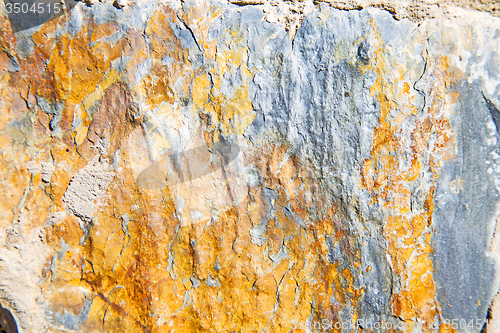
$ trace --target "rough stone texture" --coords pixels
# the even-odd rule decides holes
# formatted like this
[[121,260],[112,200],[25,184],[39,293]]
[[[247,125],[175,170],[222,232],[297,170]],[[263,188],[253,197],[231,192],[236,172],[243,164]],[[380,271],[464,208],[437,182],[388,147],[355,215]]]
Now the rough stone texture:
[[[456,8],[416,19],[391,8],[406,8],[395,0],[390,8],[381,2],[281,3],[247,4],[143,1],[120,6],[98,1],[92,6],[78,5],[69,13],[35,28],[14,34],[2,8],[0,34],[0,304],[14,316],[20,332],[290,332],[325,320],[354,326],[330,331],[370,332],[358,320],[408,326],[407,332],[480,332],[490,310],[491,323],[499,318],[497,294],[500,239],[495,234],[500,178],[499,128],[500,124],[500,20],[494,16],[495,2],[484,3],[485,12]],[[474,321],[474,327],[452,329],[447,323],[452,319]]]

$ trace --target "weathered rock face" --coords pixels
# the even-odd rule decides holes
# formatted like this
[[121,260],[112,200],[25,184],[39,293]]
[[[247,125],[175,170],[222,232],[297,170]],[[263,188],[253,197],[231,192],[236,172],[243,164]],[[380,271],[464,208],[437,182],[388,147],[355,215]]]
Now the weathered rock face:
[[[494,237],[499,192],[500,150],[498,139],[500,122],[500,20],[489,13],[453,8],[453,15],[416,20],[398,20],[382,9],[339,10],[337,3],[304,4],[295,25],[271,11],[277,7],[223,3],[188,3],[146,1],[119,8],[107,3],[74,7],[71,12],[30,30],[13,33],[5,13],[0,22],[0,274],[0,304],[13,314],[20,332],[195,332],[304,331],[309,327],[341,332],[360,332],[372,328],[377,332],[481,332],[498,287],[495,261],[500,246]],[[448,325],[455,319],[468,325]]]

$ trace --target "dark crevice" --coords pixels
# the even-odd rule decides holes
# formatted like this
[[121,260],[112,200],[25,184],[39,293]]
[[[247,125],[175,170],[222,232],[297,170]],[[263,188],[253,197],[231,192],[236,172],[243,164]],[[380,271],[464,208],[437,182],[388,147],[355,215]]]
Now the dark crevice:
[[499,110],[493,102],[485,96],[484,92],[482,92],[483,100],[484,98],[487,107],[493,119],[495,126],[497,130],[497,133],[500,133],[500,112]]
[[482,329],[480,333],[488,333],[488,325],[490,321],[492,318],[492,304],[490,304],[489,309],[488,307],[486,322],[484,324]]
[[0,306],[0,333],[18,333],[18,331],[16,323],[13,316],[12,315],[8,310]]
[[262,0],[229,0],[228,2],[232,4],[240,6],[255,5],[263,5],[265,2]]
[[177,16],[178,20],[182,23],[185,28],[186,29],[188,30],[194,41],[199,51],[203,54],[203,53],[201,46],[199,44],[193,31],[183,19],[178,15]]

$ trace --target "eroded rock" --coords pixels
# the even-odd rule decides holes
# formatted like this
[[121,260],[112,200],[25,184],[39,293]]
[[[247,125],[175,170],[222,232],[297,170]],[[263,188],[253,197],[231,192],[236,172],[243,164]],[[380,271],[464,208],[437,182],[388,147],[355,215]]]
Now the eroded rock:
[[[449,332],[452,319],[475,323],[457,331],[481,332],[498,288],[498,240],[494,233],[498,216],[500,87],[500,20],[493,15],[494,2],[484,12],[443,6],[436,15],[414,14],[424,7],[435,13],[433,1],[407,8],[398,2],[250,3],[119,2],[100,2],[87,6],[79,3],[73,10],[38,27],[13,34],[6,18],[0,22],[0,199],[0,302],[13,316],[20,332],[151,332],[252,331],[287,332],[321,324],[342,331],[362,332],[377,323],[412,332]],[[495,305],[490,312],[491,324],[497,317]]]

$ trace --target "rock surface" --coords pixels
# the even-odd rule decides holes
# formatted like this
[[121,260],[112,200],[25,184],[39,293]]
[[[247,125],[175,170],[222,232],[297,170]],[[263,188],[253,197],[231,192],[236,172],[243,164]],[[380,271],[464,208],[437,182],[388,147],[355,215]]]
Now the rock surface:
[[[437,15],[409,16],[399,2],[357,2],[280,3],[143,1],[122,6],[107,2],[75,6],[70,12],[32,29],[14,33],[2,6],[0,31],[0,303],[15,318],[19,332],[301,332],[320,328],[337,332],[388,332],[431,332],[481,332],[489,315],[491,327],[500,316],[497,308],[499,241],[495,235],[500,178],[500,25],[496,2],[477,3],[480,11],[448,6]],[[434,2],[423,2],[418,6],[436,7]],[[468,323],[453,327],[452,320]]]

